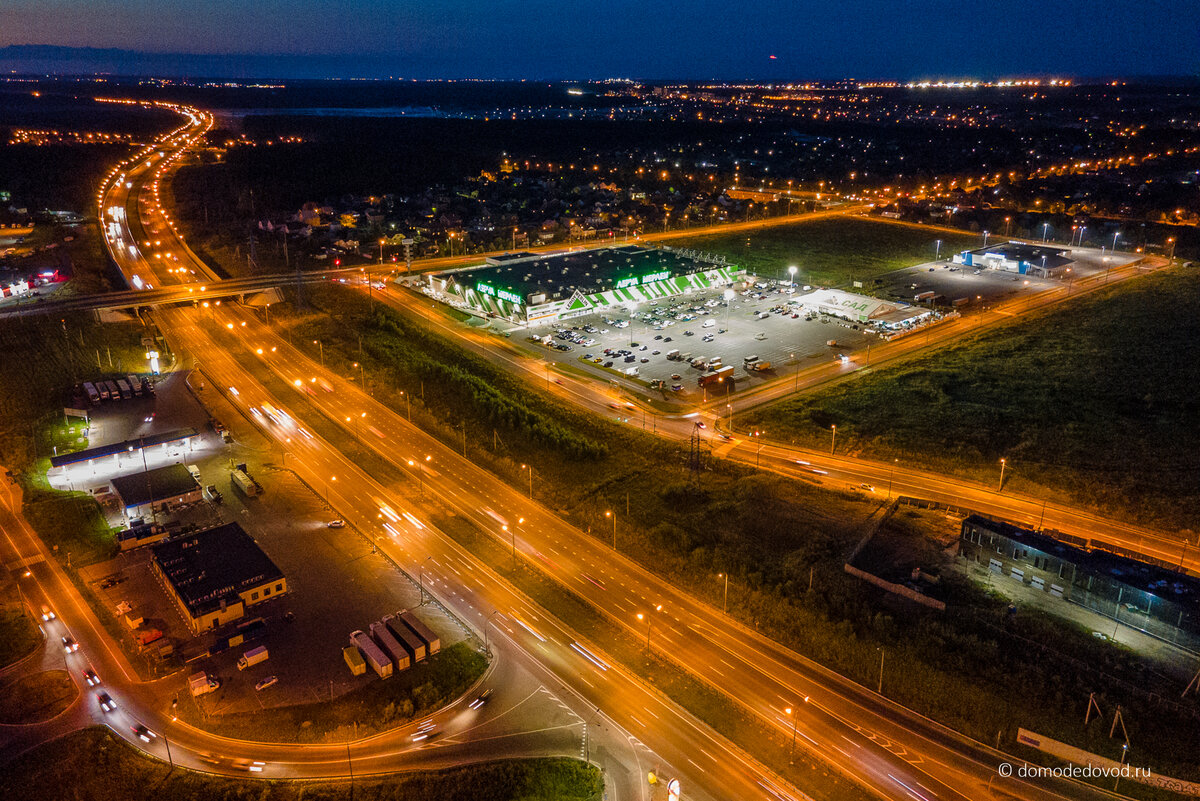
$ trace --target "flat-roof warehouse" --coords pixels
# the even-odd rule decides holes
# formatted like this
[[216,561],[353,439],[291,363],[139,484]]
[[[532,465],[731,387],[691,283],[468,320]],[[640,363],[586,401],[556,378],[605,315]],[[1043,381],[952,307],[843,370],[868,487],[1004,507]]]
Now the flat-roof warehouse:
[[285,576],[236,521],[227,524],[163,542],[152,547],[152,566],[155,574],[181,611],[193,633],[198,633],[241,618],[248,607],[285,593],[287,589]]
[[1013,272],[1023,275],[1032,274],[1048,277],[1058,274],[1074,261],[1065,255],[1068,251],[1063,248],[1047,244],[1036,245],[1017,242],[1004,242],[988,247],[964,251],[954,256],[953,261],[965,266]]
[[731,284],[741,272],[736,266],[726,264],[723,257],[692,251],[630,245],[554,254],[509,254],[488,259],[484,265],[428,275],[428,293],[473,312],[529,325],[545,324],[614,307],[626,307],[655,299]]
[[110,483],[127,518],[134,518],[156,511],[164,511],[176,506],[197,502],[202,499],[201,487],[188,469],[183,464],[174,464],[149,470],[112,478]]

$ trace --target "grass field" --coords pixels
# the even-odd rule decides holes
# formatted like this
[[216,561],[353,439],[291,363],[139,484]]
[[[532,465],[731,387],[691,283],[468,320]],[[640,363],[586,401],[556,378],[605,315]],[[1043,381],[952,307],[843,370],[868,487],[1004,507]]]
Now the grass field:
[[23,675],[0,687],[0,724],[26,724],[40,722],[53,717],[68,707],[78,695],[76,685],[65,670],[53,670]]
[[406,773],[382,778],[361,778],[353,782],[288,782],[221,778],[178,768],[170,770],[167,764],[146,757],[112,736],[106,728],[96,727],[78,731],[26,753],[0,770],[0,796],[25,801],[102,801],[109,798],[130,801],[324,801],[502,801],[600,801],[604,782],[598,770],[580,761],[561,757],[490,762],[436,771]]
[[270,742],[339,742],[368,736],[403,724],[414,717],[440,707],[467,690],[484,673],[488,660],[464,642],[459,642],[442,651],[432,659],[421,663],[386,680],[375,680],[332,701],[264,709],[253,715],[204,716],[191,695],[182,694],[177,712],[182,719],[202,729],[228,737]]
[[41,641],[38,628],[31,617],[13,603],[11,607],[0,609],[0,669],[24,657],[33,651]]
[[997,481],[999,459],[1006,458],[1006,486],[1041,497],[1065,500],[1124,518],[1186,532],[1190,537],[1200,530],[1200,404],[1200,361],[1194,357],[1200,336],[1200,317],[1191,312],[1200,302],[1200,272],[1189,269],[1154,274],[1025,321],[982,334],[927,356],[743,416],[746,424],[760,426],[776,438],[827,447],[830,424],[837,424],[839,450],[933,468],[991,482]]
[[154,333],[137,321],[103,324],[95,322],[89,314],[0,319],[0,347],[5,357],[0,359],[0,464],[15,471],[31,469],[38,457],[50,457],[53,442],[47,435],[54,423],[62,420],[62,408],[70,402],[72,384],[104,377],[113,378],[142,369],[146,363],[140,338]]
[[[1049,734],[1071,735],[1092,691],[1110,707],[1117,702],[1158,722],[1155,732],[1141,732],[1146,752],[1158,756],[1181,753],[1170,744],[1190,738],[1188,721],[1148,706],[1136,688],[1154,686],[1160,697],[1176,697],[1182,688],[1151,683],[1137,660],[1081,632],[1068,632],[1027,615],[1013,628],[1005,622],[1005,606],[976,592],[950,590],[952,611],[942,616],[898,606],[841,570],[844,557],[872,521],[879,507],[858,497],[768,475],[715,459],[693,482],[683,449],[625,426],[565,406],[391,310],[366,310],[367,299],[344,288],[332,286],[306,291],[307,310],[300,316],[277,306],[271,320],[291,329],[294,342],[323,341],[325,363],[345,375],[355,374],[354,361],[363,364],[374,396],[405,415],[411,397],[413,423],[459,449],[465,420],[468,455],[524,491],[529,477],[520,464],[534,465],[534,497],[591,535],[609,541],[613,525],[603,512],[614,509],[619,516],[618,539],[622,552],[718,606],[722,603],[721,573],[730,573],[729,612],[801,652],[871,687],[878,678],[879,647],[886,649],[889,668],[884,690],[889,696],[982,740],[1011,746],[1017,725],[1032,725]],[[568,441],[603,443],[603,450],[568,453],[537,425],[549,419]],[[427,369],[431,358],[486,385],[486,392],[443,379],[444,368]],[[1012,705],[1009,690],[1013,676],[1020,676],[1028,704]],[[1059,643],[1060,654],[1030,650],[1028,640]],[[1197,769],[1189,758],[1180,761],[1182,774]],[[520,410],[492,415],[492,408]]]
[[727,234],[672,241],[671,246],[679,248],[693,248],[726,256],[732,262],[760,276],[787,279],[789,265],[797,266],[796,283],[818,286],[850,286],[853,281],[867,282],[884,273],[934,259],[936,250],[935,241],[941,239],[941,256],[983,244],[980,238],[966,233],[959,235],[922,230],[916,227],[853,217],[843,217],[771,227],[742,234]]

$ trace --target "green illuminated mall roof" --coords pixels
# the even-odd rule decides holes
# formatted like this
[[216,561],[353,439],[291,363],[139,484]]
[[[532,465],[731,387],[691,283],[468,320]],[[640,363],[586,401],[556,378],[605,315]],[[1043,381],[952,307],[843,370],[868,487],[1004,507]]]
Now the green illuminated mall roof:
[[547,300],[571,296],[577,288],[584,295],[613,289],[632,279],[636,284],[662,273],[664,277],[682,275],[714,269],[719,265],[671,250],[627,245],[614,247],[553,254],[540,254],[488,264],[484,267],[444,272],[437,277],[451,278],[462,287],[476,288],[482,284],[495,290],[509,292],[526,299],[543,293]]

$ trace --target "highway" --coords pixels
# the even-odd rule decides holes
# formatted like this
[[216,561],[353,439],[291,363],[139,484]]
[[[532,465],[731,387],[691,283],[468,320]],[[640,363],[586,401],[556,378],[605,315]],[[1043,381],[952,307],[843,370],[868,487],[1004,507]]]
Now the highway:
[[[610,742],[624,743],[632,758],[613,759],[628,776],[641,777],[642,760],[682,779],[684,787],[715,789],[715,796],[692,788],[689,798],[796,798],[797,794],[765,768],[710,729],[624,671],[618,664],[529,602],[449,538],[415,515],[405,500],[319,436],[302,437],[263,422],[263,431],[293,454],[287,465],[312,487],[324,486],[337,513],[364,531],[378,531],[383,508],[407,511],[402,521],[394,521],[381,547],[409,575],[432,576],[440,601],[483,634],[490,614],[500,610],[490,629],[512,645],[513,657],[534,674],[549,678],[579,705],[578,717],[606,728]],[[123,168],[123,176],[104,192],[105,209],[125,209],[113,251],[124,274],[145,284],[164,286],[215,278],[181,243],[159,208],[156,191],[163,166],[173,158],[157,151],[143,161]],[[291,398],[273,397],[228,346],[215,343],[209,329],[233,309],[213,304],[206,309],[176,308],[162,311],[161,326],[177,349],[200,363],[213,386],[238,388],[234,398],[248,419],[260,419],[248,410],[269,403],[279,408],[292,408]],[[319,748],[287,746],[294,759],[284,761],[278,747],[226,742],[144,711],[143,716],[175,742],[191,745],[197,752],[264,760],[286,775],[341,775],[342,766]],[[398,757],[392,740],[405,736],[403,732],[353,746],[354,759],[379,764]],[[167,262],[142,255],[139,247],[121,249],[120,244],[152,242],[156,252],[173,254]],[[613,787],[620,797],[637,797],[634,790],[646,791],[644,780]],[[478,504],[472,499],[468,506],[478,518]],[[610,744],[606,750],[618,756],[621,749]],[[251,334],[240,326],[237,335],[244,338]],[[483,748],[478,759],[493,756]]]
[[[164,328],[179,348],[199,360],[214,386],[235,387],[246,411],[267,402],[289,409],[300,422],[316,414],[335,422],[365,410],[383,436],[362,434],[362,441],[403,473],[406,456],[430,453],[439,472],[422,480],[437,500],[500,537],[495,517],[526,521],[515,543],[525,560],[585,598],[635,638],[642,634],[634,614],[663,605],[653,646],[723,688],[737,687],[736,700],[785,739],[795,726],[810,751],[887,798],[978,798],[1001,786],[1004,798],[1101,798],[1103,792],[1068,783],[1030,784],[1010,778],[996,783],[996,766],[1004,756],[905,710],[745,628],[637,566],[423,433],[342,379],[291,349],[254,317],[227,305],[206,324],[191,310],[164,311]],[[760,765],[628,675],[595,648],[582,643],[566,626],[532,605],[448,537],[415,515],[386,546],[402,568],[433,572],[428,556],[436,563],[442,601],[482,629],[493,609],[536,630],[538,637],[520,625],[506,629],[507,638],[534,662],[529,670],[553,673],[578,697],[601,708],[607,719],[658,754],[693,787],[706,787],[720,798],[788,797],[790,792]],[[314,487],[330,480],[333,504],[346,518],[367,530],[377,522],[382,503],[401,510],[405,503],[329,442],[315,435],[302,441],[266,422],[263,430],[296,451],[291,466]],[[157,231],[175,256],[182,255],[187,274],[154,272],[150,256],[127,244],[143,241],[139,213],[128,223],[115,251],[122,269],[144,281],[153,273],[158,284],[205,270],[174,237],[172,226]],[[143,185],[151,192],[153,170],[173,157],[150,155],[141,174],[110,188],[104,208],[137,206]],[[275,397],[263,385],[273,379],[287,384],[321,374],[335,389],[326,395]],[[279,770],[333,770],[319,750]],[[367,743],[356,746],[369,759],[387,761],[395,750]],[[164,732],[203,739],[203,734],[176,731],[172,722],[159,720]],[[218,742],[213,749],[257,751],[251,746]],[[221,334],[220,321],[236,322],[235,335]],[[346,425],[346,438],[362,433]],[[782,710],[789,706],[797,711],[790,719]]]

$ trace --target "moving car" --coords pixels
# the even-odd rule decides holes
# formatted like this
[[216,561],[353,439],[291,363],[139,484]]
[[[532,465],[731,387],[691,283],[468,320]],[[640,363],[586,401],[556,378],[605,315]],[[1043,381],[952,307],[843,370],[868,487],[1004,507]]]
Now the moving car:
[[327,523],[327,527],[332,529],[336,529],[345,527],[345,521],[341,519],[336,519]]
[[107,713],[114,711],[117,707],[115,701],[106,693],[100,693],[96,696],[102,710]]
[[41,613],[43,621],[48,621],[56,619],[56,615],[47,605],[43,604],[41,607]]
[[493,689],[488,689],[476,698],[468,705],[470,709],[478,709],[487,703],[493,693]]
[[79,644],[69,635],[64,635],[61,639],[66,653],[73,653],[79,650]]
[[138,726],[131,728],[136,737],[149,744],[157,736],[143,724],[139,724]]
[[89,687],[98,686],[101,682],[96,672],[92,668],[88,668],[83,673],[84,679]]

